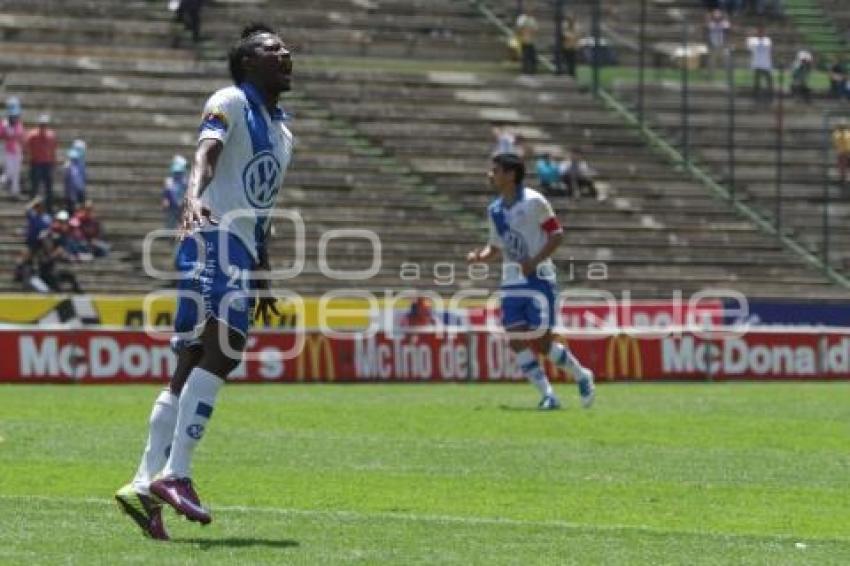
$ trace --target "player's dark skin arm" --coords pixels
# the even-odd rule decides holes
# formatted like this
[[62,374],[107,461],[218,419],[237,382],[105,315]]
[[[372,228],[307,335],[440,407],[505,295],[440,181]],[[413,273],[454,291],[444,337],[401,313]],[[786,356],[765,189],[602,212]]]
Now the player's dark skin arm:
[[[261,319],[264,326],[268,325],[271,314],[280,315],[276,305],[277,298],[271,297],[267,297],[261,296],[258,300],[256,309],[258,314]],[[270,266],[268,255],[268,249],[270,233],[270,229],[266,229],[264,240],[265,244],[259,248],[258,253],[259,256],[258,265],[259,270],[269,272]],[[256,279],[256,288],[260,291],[266,291],[270,289],[270,282],[268,278]]]
[[182,227],[184,234],[190,231],[194,222],[202,222],[202,209],[200,201],[201,196],[211,182],[224,146],[221,141],[213,139],[203,139],[199,143],[195,153],[193,165],[189,179]]

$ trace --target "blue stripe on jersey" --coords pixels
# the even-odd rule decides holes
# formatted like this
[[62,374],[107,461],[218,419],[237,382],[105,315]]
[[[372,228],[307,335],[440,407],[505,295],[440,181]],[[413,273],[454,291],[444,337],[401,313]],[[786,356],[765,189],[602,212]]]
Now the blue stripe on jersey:
[[[249,103],[245,110],[245,119],[252,145],[252,150],[255,155],[263,151],[272,151],[273,147],[268,126],[262,111],[263,101],[254,86],[249,83],[243,83],[239,87],[244,93]],[[267,220],[267,216],[257,209],[254,230],[255,247],[259,257],[263,257],[261,251],[265,246],[265,236]],[[260,169],[258,173],[260,177],[257,181],[268,186],[275,186],[276,178],[266,179],[268,172],[264,169]],[[270,115],[273,121],[282,121],[287,117],[280,108],[275,108]]]
[[244,108],[244,115],[249,134],[251,140],[253,152],[255,156],[263,151],[272,151],[272,144],[269,138],[268,125],[260,109],[252,104],[250,104]]
[[[505,205],[503,198],[497,198],[489,207],[489,212],[494,223],[497,231],[500,237],[504,237],[506,233],[510,231],[505,212],[506,208],[511,208]],[[525,191],[523,185],[518,185],[516,191],[516,196],[512,205],[519,201],[523,200],[525,196]]]
[[215,113],[211,113],[206,115],[205,115],[200,126],[199,131],[211,130],[225,133],[228,129],[226,120],[222,115]]
[[499,236],[503,238],[510,229],[508,225],[507,220],[501,199],[500,199],[491,205],[489,211]]

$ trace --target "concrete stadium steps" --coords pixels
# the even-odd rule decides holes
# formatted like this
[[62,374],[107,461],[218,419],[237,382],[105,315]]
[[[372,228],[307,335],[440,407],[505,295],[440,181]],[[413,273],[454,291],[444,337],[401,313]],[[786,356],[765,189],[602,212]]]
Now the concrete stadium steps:
[[[705,193],[703,189],[646,150],[640,138],[568,81],[541,76],[533,79],[477,73],[356,71],[346,69],[357,51],[385,58],[396,54],[408,61],[442,58],[497,62],[505,56],[502,40],[467,2],[448,0],[383,0],[378,10],[368,11],[346,0],[285,7],[269,2],[265,10],[211,6],[205,16],[205,39],[199,51],[170,49],[169,14],[158,4],[104,0],[89,12],[90,0],[66,0],[61,17],[47,10],[44,0],[7,0],[0,9],[0,65],[7,74],[7,90],[23,96],[28,121],[44,109],[52,112],[63,143],[79,136],[89,141],[90,193],[97,201],[117,253],[107,261],[75,266],[87,291],[144,291],[167,284],[140,276],[141,242],[145,232],[160,227],[159,193],[171,154],[191,152],[202,102],[214,88],[228,83],[221,56],[247,16],[260,14],[294,35],[283,34],[297,49],[295,92],[285,98],[298,140],[298,152],[281,198],[283,205],[302,212],[308,237],[306,273],[280,286],[314,295],[341,285],[321,275],[316,264],[316,245],[323,231],[334,228],[368,228],[380,235],[384,257],[379,276],[358,286],[374,289],[416,288],[448,292],[471,284],[462,280],[442,289],[426,274],[438,262],[453,261],[461,272],[465,251],[484,242],[486,232],[484,206],[493,194],[482,177],[488,165],[492,121],[518,124],[536,148],[584,146],[611,190],[606,202],[552,200],[568,228],[567,245],[556,254],[564,283],[618,292],[629,288],[635,297],[665,297],[675,288],[690,293],[708,286],[728,286],[758,296],[835,297],[837,288]],[[332,246],[330,264],[338,268],[361,269],[371,260],[371,250],[362,242],[342,241]],[[280,222],[271,250],[284,266],[293,257],[292,229]],[[416,282],[400,281],[398,271],[403,261],[421,264],[424,278]],[[601,260],[610,268],[606,281],[587,280],[582,267]],[[10,234],[23,223],[19,208],[17,214],[0,214],[0,229]],[[167,268],[174,248],[167,241],[154,248],[154,262]],[[17,248],[14,235],[0,245],[0,258],[13,258]],[[98,18],[123,24],[98,27]],[[338,49],[349,58],[333,62]],[[320,62],[303,54],[325,55]]]
[[[703,0],[666,0],[661,2],[647,1],[646,37],[648,42],[645,60],[646,66],[674,67],[670,54],[683,41],[683,21],[689,22],[689,44],[705,44],[704,24],[705,10]],[[613,46],[621,65],[634,66],[638,64],[640,4],[637,0],[602,0],[601,35]],[[760,23],[766,23],[769,34],[774,42],[774,51],[777,58],[786,64],[792,62],[797,50],[805,47],[807,43],[793,22],[784,18],[767,19],[742,14],[734,18],[732,38],[737,50],[736,59],[739,65],[746,65],[749,61],[745,43],[746,36]],[[550,2],[531,2],[526,9],[536,17],[540,26],[537,41],[538,50],[550,58],[554,39],[553,26],[554,10]],[[582,37],[592,36],[592,12],[593,0],[576,0],[565,3],[565,12],[577,17]],[[485,0],[484,4],[489,6],[505,24],[513,27],[516,17],[516,2],[512,0]]]
[[[49,109],[64,141],[80,136],[89,141],[90,195],[97,200],[102,215],[107,219],[107,230],[115,246],[129,251],[129,265],[139,265],[142,235],[162,225],[158,194],[172,153],[193,150],[199,110],[208,92],[228,83],[220,65],[210,80],[207,68],[204,80],[185,80],[181,70],[157,65],[133,66],[126,71],[112,65],[107,75],[99,67],[76,60],[78,73],[67,80],[59,64],[30,74],[19,67],[9,76],[9,90],[23,96],[28,116]],[[365,147],[340,125],[329,122],[329,112],[316,112],[296,94],[286,105],[296,116],[294,128],[298,137],[297,167],[291,171],[282,197],[286,206],[302,211],[312,242],[316,242],[323,231],[332,228],[371,228],[385,241],[397,240],[399,245],[387,247],[389,259],[422,260],[415,244],[421,237],[421,230],[392,230],[388,226],[422,223],[462,242],[463,225],[439,212],[411,190],[418,180],[406,177],[406,171]],[[98,270],[83,283],[86,289],[109,291],[122,277],[127,278],[126,269]],[[170,265],[172,245],[156,251],[155,261]],[[283,240],[272,247],[282,257],[289,255],[292,242]],[[21,226],[22,218],[9,219],[10,226]],[[141,286],[157,286],[157,281],[149,281]],[[64,84],[62,89],[51,88],[51,84]],[[167,96],[157,86],[165,84]],[[436,255],[437,250],[427,250],[427,254]],[[168,114],[156,112],[165,108]]]
[[[812,252],[820,254],[823,248],[824,186],[824,171],[831,177],[828,192],[829,204],[826,212],[830,226],[829,234],[833,266],[846,271],[850,268],[843,250],[850,250],[850,233],[843,229],[850,219],[850,195],[838,185],[835,159],[830,152],[829,162],[824,163],[823,145],[829,133],[823,131],[823,114],[842,107],[831,100],[816,100],[811,106],[787,100],[784,133],[785,144],[782,160],[782,192],[781,221],[784,231],[794,235]],[[758,108],[747,95],[738,94],[736,103],[742,114],[736,122],[736,193],[772,221],[776,215],[776,106]],[[715,88],[695,85],[692,100],[689,135],[695,159],[721,182],[728,176],[728,157],[726,123],[727,93]],[[647,95],[648,121],[674,141],[681,136],[678,94],[664,88],[651,87]],[[618,94],[633,102],[633,90],[625,89]]]
[[840,38],[844,44],[844,56],[845,60],[850,53],[848,47],[850,43],[850,35],[847,34],[850,29],[850,6],[843,0],[816,0],[816,3],[821,7],[828,17],[832,19],[832,23],[836,26],[839,34],[843,34]]
[[[595,141],[595,136],[584,136],[585,130],[596,132],[601,121],[610,128],[609,139],[621,132],[620,142],[632,136],[610,115],[594,106],[594,101],[564,90],[564,82],[556,79],[534,80],[531,89],[527,80],[510,78],[427,75],[394,76],[338,72],[314,75],[306,85],[309,96],[323,101],[334,115],[342,115],[425,178],[433,187],[461,189],[461,202],[470,210],[481,209],[493,194],[481,178],[489,148],[487,141],[493,116],[514,116],[509,120],[525,130],[534,146],[567,145],[558,141],[581,139],[584,146]],[[707,197],[706,191],[647,152],[638,140],[612,148],[593,145],[589,152],[591,161],[612,186],[613,196],[605,203],[552,199],[570,231],[568,250],[583,252],[581,244],[574,249],[570,234],[581,234],[583,227],[612,226],[612,232],[630,229],[629,236],[640,242],[639,234],[663,231],[667,245],[659,239],[645,245],[652,254],[642,255],[641,245],[629,246],[628,238],[607,237],[598,233],[584,242],[591,253],[581,259],[652,261],[701,265],[715,263],[730,271],[724,280],[741,281],[747,278],[734,273],[745,265],[762,267],[775,256],[787,259],[800,276],[793,285],[796,290],[807,281],[820,281],[812,286],[815,294],[830,286],[795,257],[780,249],[777,243],[746,222],[730,222],[730,213],[725,205]],[[391,106],[361,102],[379,99],[394,79],[405,96]],[[748,239],[736,247],[737,231],[725,232],[724,222],[745,226]],[[688,237],[676,231],[696,229],[699,239],[690,246]],[[654,183],[663,183],[665,178],[676,195],[660,189],[650,190]],[[648,189],[643,196],[632,187],[643,183]],[[331,88],[332,81],[343,81],[345,88]],[[619,195],[621,185],[632,199]]]
[[[414,57],[426,59],[463,55],[468,59],[497,60],[505,50],[499,41],[481,25],[477,12],[466,2],[433,1],[426,4],[381,2],[373,11],[348,2],[324,2],[321,6],[268,3],[256,6],[246,5],[235,6],[212,4],[204,8],[202,50],[222,54],[246,21],[263,21],[283,30],[285,39],[298,53],[387,57]],[[46,36],[59,35],[65,45],[84,45],[94,42],[149,47],[169,47],[171,40],[171,14],[161,7],[123,9],[120,5],[108,3],[97,12],[87,12],[78,0],[72,0],[68,10],[60,14],[46,9],[30,9],[14,1],[0,17],[0,38],[22,42],[35,42]],[[68,22],[68,15],[75,16],[72,26]]]

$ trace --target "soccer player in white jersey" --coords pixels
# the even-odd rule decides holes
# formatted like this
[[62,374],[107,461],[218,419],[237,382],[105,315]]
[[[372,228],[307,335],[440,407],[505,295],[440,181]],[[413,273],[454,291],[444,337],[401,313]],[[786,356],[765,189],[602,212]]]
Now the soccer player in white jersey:
[[538,192],[523,185],[525,170],[522,160],[515,154],[505,153],[494,156],[489,177],[491,184],[501,195],[488,206],[490,233],[486,247],[468,252],[467,262],[493,261],[503,258],[501,301],[502,323],[509,334],[511,348],[516,352],[516,359],[525,376],[538,390],[542,397],[538,406],[541,410],[560,409],[560,403],[547,377],[538,362],[533,347],[546,354],[556,365],[571,372],[576,380],[582,405],[587,408],[592,405],[595,395],[594,374],[582,365],[565,346],[553,341],[551,329],[555,323],[556,292],[555,269],[551,256],[562,241],[563,230],[546,198]]
[[[268,280],[256,280],[252,273],[269,270],[267,243],[270,210],[274,207],[293,148],[293,136],[284,124],[286,115],[278,105],[279,95],[291,88],[292,56],[278,35],[263,25],[248,26],[229,54],[229,65],[234,85],[217,91],[206,103],[186,199],[185,234],[179,246],[176,262],[182,274],[175,324],[177,334],[172,341],[179,359],[169,387],[157,397],[152,413],[147,443],[135,479],[115,493],[119,506],[152,538],[168,540],[160,512],[164,502],[188,519],[205,525],[212,520],[210,512],[202,505],[192,485],[190,465],[193,451],[202,437],[213,410],[220,387],[241,361],[232,356],[232,351],[243,352],[255,305],[254,290],[268,288]],[[274,308],[274,300],[261,296],[256,307],[264,320]],[[219,339],[221,325],[225,325],[231,356]]]

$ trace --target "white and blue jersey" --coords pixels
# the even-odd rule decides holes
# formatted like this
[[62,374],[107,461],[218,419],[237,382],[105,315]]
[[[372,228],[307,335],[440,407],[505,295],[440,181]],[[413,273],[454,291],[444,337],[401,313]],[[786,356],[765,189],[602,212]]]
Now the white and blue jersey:
[[543,195],[533,189],[520,187],[517,191],[516,200],[509,205],[499,198],[488,206],[489,232],[488,244],[501,250],[504,262],[502,272],[502,323],[508,329],[523,326],[533,329],[543,326],[552,327],[555,322],[555,289],[556,277],[554,264],[549,257],[540,263],[535,273],[524,276],[520,263],[537,255],[544,247],[552,234],[562,233],[562,229],[550,204]]
[[185,334],[199,330],[209,317],[214,317],[246,335],[251,322],[253,306],[251,273],[255,270],[262,250],[266,244],[265,237],[270,219],[268,214],[275,205],[293,151],[293,136],[284,123],[286,115],[279,107],[269,113],[259,93],[252,85],[245,83],[216,91],[205,104],[198,140],[212,139],[222,141],[223,147],[213,177],[200,198],[203,207],[210,212],[211,222],[180,244],[176,259],[177,269],[184,273],[178,287],[184,294],[179,297],[175,326],[178,333]]
[[260,95],[252,85],[246,84],[219,89],[206,103],[198,140],[212,139],[220,141],[225,145],[217,164],[215,175],[201,196],[202,205],[211,211],[213,218],[221,219],[235,211],[241,211],[228,226],[228,230],[241,240],[256,259],[268,224],[267,212],[273,208],[291,158],[294,138],[284,123],[286,116],[279,108],[269,114]]

